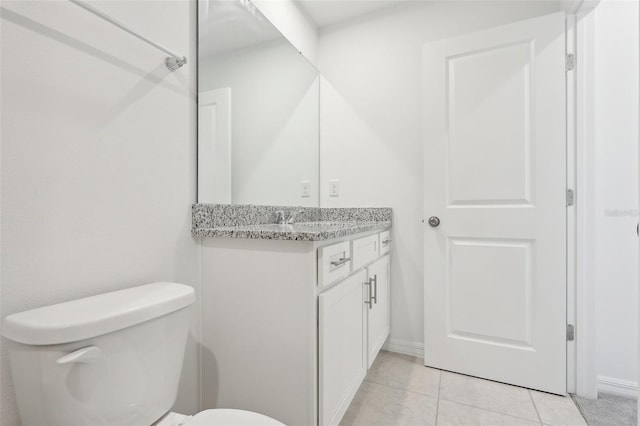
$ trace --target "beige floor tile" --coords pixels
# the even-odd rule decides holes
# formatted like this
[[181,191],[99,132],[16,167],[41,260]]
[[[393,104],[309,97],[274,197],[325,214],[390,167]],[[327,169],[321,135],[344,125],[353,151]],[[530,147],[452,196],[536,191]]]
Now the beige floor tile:
[[369,371],[365,380],[431,396],[437,397],[440,379],[440,370],[425,367],[421,359],[411,356],[381,351],[378,355],[374,363]]
[[533,421],[485,410],[441,399],[439,405],[437,426],[529,426],[540,425],[539,421]]
[[537,422],[539,419],[532,401],[527,389],[517,387],[490,381],[447,372],[442,372],[440,392],[440,399],[460,403],[487,410],[512,416],[532,420]]
[[559,396],[531,390],[530,392],[538,412],[543,423],[552,426],[586,426],[586,422],[570,397]]
[[435,425],[437,399],[429,396],[408,392],[387,386],[365,381],[361,386],[341,423],[342,426],[416,426],[420,425],[431,426]]

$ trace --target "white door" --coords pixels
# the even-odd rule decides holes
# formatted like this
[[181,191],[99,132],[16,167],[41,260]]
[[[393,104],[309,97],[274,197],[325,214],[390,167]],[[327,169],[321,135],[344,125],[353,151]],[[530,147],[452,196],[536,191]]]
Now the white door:
[[222,88],[198,93],[198,203],[231,203],[231,120],[231,88]]
[[[425,125],[424,158],[425,270],[425,365],[558,394],[566,394],[566,247],[565,36],[564,14],[558,13],[426,45],[424,49]],[[428,217],[438,218],[441,223],[428,225]]]

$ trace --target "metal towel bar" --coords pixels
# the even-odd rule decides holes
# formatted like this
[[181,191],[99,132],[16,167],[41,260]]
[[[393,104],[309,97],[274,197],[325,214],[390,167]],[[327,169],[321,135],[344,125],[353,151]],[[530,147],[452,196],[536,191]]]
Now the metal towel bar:
[[83,8],[106,21],[116,26],[143,41],[170,55],[170,56],[165,59],[165,64],[169,70],[174,71],[181,67],[187,63],[187,58],[176,53],[160,45],[137,33],[126,26],[95,8],[87,4],[80,0],[67,0],[72,3]]

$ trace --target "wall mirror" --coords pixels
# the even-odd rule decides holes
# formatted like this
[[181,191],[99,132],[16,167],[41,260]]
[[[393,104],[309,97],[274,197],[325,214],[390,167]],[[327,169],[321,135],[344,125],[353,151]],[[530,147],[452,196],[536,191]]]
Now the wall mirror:
[[203,203],[318,206],[319,193],[319,72],[264,16],[249,0],[198,0],[198,202]]

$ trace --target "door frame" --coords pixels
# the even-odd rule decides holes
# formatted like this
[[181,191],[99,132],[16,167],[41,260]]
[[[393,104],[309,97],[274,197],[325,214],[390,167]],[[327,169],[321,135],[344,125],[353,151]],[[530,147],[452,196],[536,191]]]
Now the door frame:
[[567,74],[567,187],[576,193],[575,204],[567,209],[567,324],[575,324],[575,340],[567,344],[567,390],[582,397],[597,398],[597,387],[596,304],[594,275],[595,245],[593,230],[595,219],[594,201],[595,197],[594,170],[595,159],[594,130],[594,26],[592,11],[599,5],[599,0],[575,0],[567,10],[566,27],[567,54],[574,53],[576,60],[575,69]]
[[[233,195],[232,174],[232,90],[230,86],[201,92],[198,95],[197,115],[198,135],[197,149],[198,153],[198,164],[197,171],[198,175],[197,196],[198,203],[219,203],[224,204],[232,202]],[[216,125],[215,130],[216,134],[213,140],[207,140],[204,136],[201,126],[208,124],[203,115],[207,108],[212,105],[216,105]],[[214,166],[224,165],[222,172],[217,171],[211,164],[211,153],[217,154],[218,160],[214,162]],[[220,180],[222,180],[224,187],[220,188]]]

